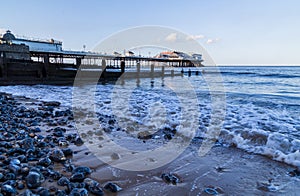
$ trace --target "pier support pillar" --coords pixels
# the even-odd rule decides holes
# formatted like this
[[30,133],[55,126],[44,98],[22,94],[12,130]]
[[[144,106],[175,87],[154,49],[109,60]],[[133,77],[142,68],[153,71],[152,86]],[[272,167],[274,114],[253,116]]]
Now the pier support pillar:
[[190,78],[191,74],[191,69],[189,69],[188,71],[188,75]]
[[137,74],[137,78],[141,77],[140,76],[140,62],[137,62],[137,67],[136,68]]
[[4,61],[2,57],[3,54],[1,52],[0,61],[0,77],[3,77],[4,75],[3,71],[4,65]]
[[47,76],[48,78],[50,66],[48,65],[50,64],[49,60],[49,56],[50,55],[46,54],[44,56],[44,61],[42,69],[42,77],[46,78]]
[[5,53],[1,54],[3,55],[2,60],[2,76],[3,78],[7,78],[8,74],[7,62],[6,55]]
[[140,85],[140,62],[138,61],[136,65],[136,86],[139,87]]
[[45,65],[49,65],[49,56],[50,55],[46,54],[44,56],[44,63]]
[[101,77],[105,78],[106,66],[106,60],[104,59],[102,59],[102,64],[101,62],[102,67],[101,65],[102,72]]
[[121,72],[122,74],[125,73],[125,61],[122,60],[121,63]]
[[154,76],[154,64],[151,64],[151,77],[153,80]]
[[78,69],[80,67],[81,63],[81,58],[76,58],[76,68]]
[[162,70],[161,77],[164,78],[165,72],[165,68],[166,67],[162,66],[162,69],[161,72]]

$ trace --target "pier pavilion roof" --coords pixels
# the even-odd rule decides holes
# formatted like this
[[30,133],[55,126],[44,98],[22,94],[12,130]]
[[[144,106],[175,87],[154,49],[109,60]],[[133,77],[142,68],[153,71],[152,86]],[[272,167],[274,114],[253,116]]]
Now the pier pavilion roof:
[[10,30],[7,30],[6,32],[2,37],[3,40],[8,41],[16,39],[14,35],[12,34]]

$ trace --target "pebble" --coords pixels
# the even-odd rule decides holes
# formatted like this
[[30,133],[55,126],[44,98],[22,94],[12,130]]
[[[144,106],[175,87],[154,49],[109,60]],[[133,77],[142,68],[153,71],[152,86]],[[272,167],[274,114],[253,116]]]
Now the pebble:
[[17,194],[17,192],[15,188],[10,185],[2,185],[1,188],[1,193],[4,195],[9,195],[13,196]]
[[61,186],[67,186],[70,182],[70,180],[69,179],[65,177],[61,177],[57,182],[58,185]]
[[79,137],[77,137],[74,142],[74,143],[76,146],[80,146],[84,144],[83,140]]
[[149,132],[147,131],[143,131],[141,133],[140,131],[137,135],[137,138],[140,139],[150,139],[154,136]]
[[73,156],[73,150],[70,148],[63,148],[62,151],[66,157],[69,156]]
[[123,189],[116,184],[111,182],[110,182],[104,185],[104,189],[114,193],[118,192],[122,190]]
[[44,106],[48,106],[59,107],[60,106],[60,102],[52,101],[50,102],[44,102]]
[[82,173],[75,173],[70,177],[70,181],[73,182],[83,182],[84,178],[85,180],[85,175]]
[[102,188],[98,186],[91,186],[93,187],[89,187],[89,189],[91,192],[93,194],[97,196],[103,196],[104,194],[104,192]]
[[91,174],[92,172],[90,168],[85,166],[78,166],[80,167],[76,167],[72,172],[73,174],[76,173],[83,173],[85,175]]
[[36,171],[30,171],[27,177],[26,178],[26,183],[29,189],[30,188],[36,188],[40,186],[44,180],[44,178],[42,174]]
[[88,196],[88,191],[84,188],[74,188],[69,195],[70,196]]
[[53,149],[49,154],[49,158],[54,161],[57,162],[61,162],[66,160],[66,158],[62,150],[60,149]]
[[121,158],[121,156],[117,153],[113,153],[111,156],[111,157],[113,160],[117,160]]
[[89,187],[96,187],[96,186],[100,185],[98,182],[90,178],[85,178],[83,182]]
[[27,189],[21,194],[19,195],[22,196],[34,196],[34,194],[32,193],[33,192],[28,189]]
[[65,191],[63,190],[57,190],[55,193],[56,196],[66,196],[67,195]]
[[38,163],[36,164],[47,167],[48,166],[50,165],[52,161],[51,160],[48,156],[47,157],[39,159]]
[[36,193],[40,196],[50,196],[50,194],[49,190],[43,187],[38,187],[36,191]]
[[[35,109],[22,106],[9,96],[0,94],[0,170],[0,195],[10,195],[31,196],[40,195],[44,196],[51,195],[63,196],[68,195],[97,195],[104,196],[104,191],[99,182],[88,177],[93,171],[88,167],[82,166],[75,167],[71,162],[72,155],[76,153],[68,146],[72,144],[79,146],[84,144],[82,138],[76,133],[68,133],[64,127],[75,128],[69,122],[75,119],[74,118],[71,110],[59,110],[60,102],[45,102],[41,104]],[[107,191],[114,192],[119,192],[122,188],[113,183],[109,182],[104,187]],[[108,125],[115,126],[116,121],[105,115]],[[48,183],[54,183],[48,188],[43,186],[46,179]],[[47,130],[42,129],[43,124],[54,127]],[[104,134],[99,131],[98,135]],[[56,166],[60,164],[63,168]]]
[[291,177],[300,176],[300,170],[299,169],[295,169],[295,170],[288,172],[288,173]]
[[163,180],[164,181],[169,184],[169,183],[173,183],[171,184],[175,185],[180,182],[180,180],[176,175],[169,173],[163,173],[161,176],[161,177]]
[[219,194],[217,190],[213,188],[206,188],[205,187],[204,192],[210,195],[218,195]]

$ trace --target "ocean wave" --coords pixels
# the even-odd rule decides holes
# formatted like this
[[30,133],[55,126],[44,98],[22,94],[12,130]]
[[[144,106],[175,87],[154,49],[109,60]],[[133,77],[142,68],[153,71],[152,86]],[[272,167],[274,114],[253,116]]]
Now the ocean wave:
[[261,130],[249,131],[250,132],[245,131],[241,133],[233,133],[229,131],[225,131],[223,130],[218,140],[222,144],[226,146],[233,146],[244,150],[248,152],[263,155],[269,157],[274,160],[282,162],[298,167],[300,167],[300,139],[293,139],[288,136],[284,134],[276,133],[272,133]]

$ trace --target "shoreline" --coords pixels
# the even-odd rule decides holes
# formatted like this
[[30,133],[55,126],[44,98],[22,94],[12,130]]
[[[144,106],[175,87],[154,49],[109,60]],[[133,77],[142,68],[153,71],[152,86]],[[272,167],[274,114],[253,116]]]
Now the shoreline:
[[[197,156],[197,148],[198,144],[192,144],[174,161],[162,167],[150,171],[140,172],[131,172],[118,169],[103,163],[94,156],[90,152],[84,144],[79,146],[69,141],[69,147],[63,147],[65,141],[61,141],[62,148],[69,148],[73,152],[73,156],[67,156],[67,161],[63,160],[58,162],[52,161],[48,167],[53,168],[64,176],[69,178],[74,174],[66,169],[66,165],[74,167],[84,166],[91,168],[92,172],[83,178],[90,178],[100,183],[98,186],[102,190],[105,195],[116,195],[104,189],[105,184],[111,181],[123,189],[117,194],[124,195],[152,195],[156,194],[172,195],[176,194],[187,195],[208,195],[207,191],[216,191],[221,195],[238,195],[242,194],[247,195],[251,194],[266,195],[296,195],[300,188],[296,186],[299,184],[300,180],[298,176],[292,177],[288,174],[296,168],[289,165],[275,161],[263,156],[245,152],[237,148],[218,146],[213,147],[209,153],[203,157]],[[35,124],[38,122],[32,121],[27,133],[27,137],[34,139],[43,136],[54,134],[54,129],[58,127],[65,128],[66,132],[61,132],[57,131],[56,135],[67,138],[67,135],[76,133],[70,112],[67,107],[60,107],[58,102],[47,102],[26,98],[22,96],[14,96],[0,92],[0,97],[7,96],[7,103],[12,105],[14,109],[23,107],[24,112],[46,112],[50,109],[54,115],[54,117],[50,115],[42,120],[42,124]],[[69,187],[57,185],[57,180],[50,176],[44,175],[45,180],[39,185],[49,190],[56,188],[62,190],[67,190]],[[167,183],[160,176],[165,173],[172,173],[177,176],[181,180],[175,185]],[[26,184],[26,175],[17,173],[16,181],[20,184]],[[2,172],[12,171],[6,169],[10,163],[6,164],[7,161],[2,160]],[[38,160],[26,162],[32,167],[36,167]],[[53,142],[54,146],[50,149],[58,148],[59,142]],[[9,142],[15,145],[19,143],[12,140],[3,141],[4,142]],[[36,127],[40,128],[41,132],[34,132]],[[20,193],[24,192],[26,188],[20,190],[14,189]],[[2,152],[1,156],[7,156],[7,148],[6,152]],[[13,116],[17,119],[22,119],[22,117]],[[5,181],[1,180],[2,188]],[[33,192],[38,191],[34,187]],[[30,137],[29,132],[34,134]],[[49,155],[44,155],[41,157],[46,157]],[[56,136],[52,138],[60,138]]]

